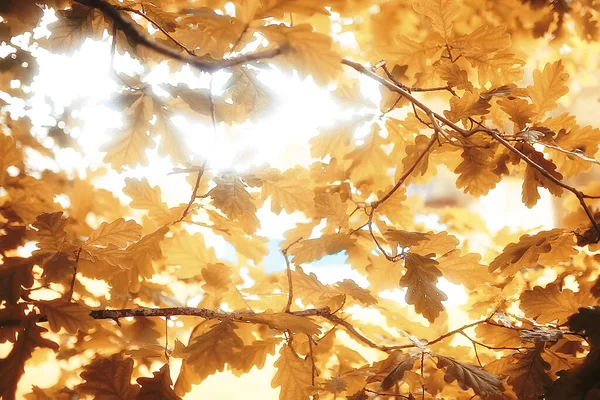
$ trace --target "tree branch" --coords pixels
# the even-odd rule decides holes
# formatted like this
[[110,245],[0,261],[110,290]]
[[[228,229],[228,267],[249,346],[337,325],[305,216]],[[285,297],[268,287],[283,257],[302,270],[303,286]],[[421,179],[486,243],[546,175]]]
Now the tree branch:
[[143,46],[169,58],[180,61],[204,72],[212,73],[222,69],[231,67],[263,59],[272,58],[283,53],[283,49],[279,48],[271,49],[255,53],[251,53],[217,62],[207,62],[196,56],[188,53],[182,53],[162,43],[152,40],[145,32],[141,31],[138,25],[128,17],[124,16],[123,11],[128,11],[113,5],[105,0],[73,0],[80,4],[97,9],[100,11],[114,23],[117,29],[122,31],[132,43]]

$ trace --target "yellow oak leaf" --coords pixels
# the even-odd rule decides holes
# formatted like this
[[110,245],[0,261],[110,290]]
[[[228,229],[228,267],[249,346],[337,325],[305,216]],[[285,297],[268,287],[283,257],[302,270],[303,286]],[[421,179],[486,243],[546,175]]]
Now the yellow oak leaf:
[[201,270],[201,274],[206,283],[202,285],[203,289],[208,293],[218,298],[224,293],[231,289],[232,284],[231,273],[231,268],[226,265],[221,263],[209,264]]
[[[225,369],[225,364],[236,357],[236,350],[243,349],[243,341],[236,333],[237,326],[229,321],[224,321],[215,325],[210,329],[203,333],[190,339],[189,345],[185,347],[178,342],[181,348],[175,351],[173,355],[184,359],[184,364],[192,370],[195,375],[187,375],[193,379],[193,383],[200,383],[207,377],[217,372],[221,372]],[[176,393],[181,394],[177,389],[181,374],[176,383]]]
[[541,356],[542,350],[538,347],[525,352],[517,353],[503,357],[486,365],[485,370],[502,377],[508,377],[508,383],[513,389],[519,399],[532,399],[537,398],[545,393],[545,388],[551,384],[552,380],[548,374],[550,366]]
[[485,115],[489,112],[490,105],[488,100],[483,99],[478,92],[468,92],[467,90],[461,98],[453,97],[450,100],[450,110],[445,110],[444,115],[453,122],[461,120],[465,123],[466,119],[470,117]]
[[299,245],[293,247],[291,252],[294,256],[293,260],[294,264],[298,265],[312,261],[315,261],[325,256],[338,253],[352,246],[355,241],[350,235],[338,233],[336,234],[325,234],[318,238],[312,239],[308,239],[301,241]]
[[91,309],[87,306],[81,303],[77,303],[67,302],[62,299],[55,299],[57,300],[35,302],[40,310],[48,319],[50,327],[53,332],[58,332],[62,328],[73,335],[79,331],[86,332],[93,328],[95,324],[94,320],[90,315]]
[[178,216],[173,216],[166,204],[162,200],[160,186],[151,187],[145,177],[140,180],[132,178],[126,178],[125,181],[126,185],[122,192],[133,199],[130,204],[130,208],[148,210],[148,215],[160,225],[165,225],[170,223],[177,219]]
[[[306,274],[301,266],[297,266],[292,272],[292,285],[294,297],[302,300],[304,304],[312,304],[316,307],[326,307],[332,299],[340,294],[340,293],[329,285],[326,285],[320,282],[314,273]],[[283,278],[282,290],[287,293],[288,291],[287,278]]]
[[115,354],[109,357],[96,356],[92,363],[84,367],[81,377],[85,382],[76,387],[81,393],[91,395],[95,398],[129,399],[136,398],[139,392],[139,386],[131,384],[134,363],[132,358],[123,359],[119,354]]
[[537,70],[533,71],[533,78],[534,84],[527,87],[529,96],[532,100],[533,104],[538,115],[541,116],[547,112],[553,110],[557,105],[557,100],[566,94],[569,90],[568,84],[569,77],[568,73],[564,72],[564,67],[561,60],[551,63],[547,63],[544,67],[543,71]]
[[322,193],[315,196],[315,211],[318,217],[329,219],[336,227],[346,227],[348,218],[346,213],[347,209],[347,204],[343,202],[339,193]]
[[146,155],[146,150],[156,146],[148,134],[150,127],[149,121],[153,114],[153,104],[150,96],[140,96],[128,109],[124,111],[125,125],[113,140],[101,147],[101,150],[107,153],[103,161],[111,164],[114,169],[120,170],[125,166],[134,167],[139,164],[143,166],[148,166],[148,159]]
[[510,35],[506,31],[506,27],[501,25],[494,26],[482,25],[470,33],[457,37],[452,39],[449,44],[452,48],[465,53],[491,53],[506,49],[511,45]]
[[[361,184],[377,185],[376,189],[381,189],[392,183],[389,174],[386,174],[386,168],[391,167],[392,163],[384,148],[389,143],[387,139],[383,137],[381,127],[377,124],[372,124],[370,134],[363,139],[363,144],[356,145],[354,149],[346,154],[344,158],[352,161],[352,165],[349,169],[351,181]],[[379,160],[375,164],[373,160]]]
[[[559,197],[563,194],[563,188],[552,181],[535,168],[528,164],[526,167],[522,191],[522,201],[527,207],[532,208],[540,197],[538,190],[539,187],[544,187],[552,194]],[[556,170],[556,166],[552,161],[545,158],[543,153],[536,150],[529,143],[519,143],[516,147],[529,157],[533,162],[542,167],[548,174],[561,181],[564,177]]]
[[370,291],[361,287],[354,281],[350,279],[344,279],[343,281],[339,282],[334,286],[340,292],[355,299],[364,305],[367,306],[375,305],[377,303],[377,299],[371,295]]
[[229,365],[235,375],[240,376],[245,373],[248,373],[254,366],[261,370],[264,366],[268,354],[272,355],[275,353],[276,347],[281,341],[281,338],[269,338],[265,340],[256,340],[251,344],[235,350],[235,357],[229,361]]
[[429,240],[427,234],[419,232],[410,232],[402,230],[392,229],[388,229],[384,234],[385,238],[390,242],[398,243],[402,247],[410,247],[416,245],[422,241]]
[[231,96],[233,103],[243,105],[248,118],[253,118],[262,116],[269,112],[276,106],[278,97],[277,93],[259,79],[257,71],[242,66],[231,69],[232,75],[227,83],[227,94]]
[[58,20],[49,25],[48,27],[52,33],[49,39],[52,51],[58,53],[71,53],[81,45],[86,38],[91,37],[98,40],[102,39],[102,35],[105,28],[104,18],[101,13],[93,8],[74,3],[71,9],[67,10],[58,10],[56,13]]
[[452,250],[452,251],[437,259],[438,263],[437,267],[442,271],[444,278],[455,284],[462,284],[469,289],[474,289],[483,284],[493,281],[493,278],[486,267],[480,263],[481,255],[475,253],[471,253],[461,256],[460,250]]
[[[558,133],[555,140],[555,144],[562,149],[580,154],[590,158],[595,158],[600,144],[600,130],[589,125],[582,127],[574,123],[574,120],[569,119],[563,123],[561,118],[556,124],[552,123],[551,118],[541,122],[541,126],[548,127],[557,131]],[[556,164],[559,171],[567,177],[572,177],[583,172],[587,171],[591,168],[592,163],[579,157],[550,148],[545,149],[550,152],[552,161]]]
[[16,399],[15,395],[19,381],[24,372],[24,368],[25,364],[33,355],[34,350],[38,348],[48,348],[56,351],[59,345],[41,336],[41,334],[48,331],[44,328],[37,326],[32,318],[23,321],[16,341],[6,356],[0,360],[0,396],[4,399]]
[[412,247],[411,248],[411,253],[417,253],[421,255],[426,255],[430,253],[434,253],[439,255],[448,253],[450,251],[456,248],[460,242],[454,235],[452,235],[445,231],[435,233],[430,231],[426,235],[429,240],[425,241],[421,241]]
[[148,378],[144,377],[141,377],[137,379],[138,384],[140,384],[140,391],[136,399],[143,400],[154,400],[158,399],[165,400],[178,400],[181,398],[176,395],[172,387],[172,381],[170,375],[169,364],[166,364],[157,371],[153,372],[153,377]]
[[455,63],[449,62],[436,67],[435,72],[442,80],[446,81],[448,85],[460,90],[472,91],[473,86],[468,77],[468,73]]
[[423,43],[415,41],[404,35],[396,35],[394,46],[382,46],[376,48],[378,54],[385,59],[388,60],[391,65],[408,65],[410,70],[411,66],[413,69],[420,68],[426,65],[426,60],[439,50],[439,44]]
[[63,212],[55,212],[51,213],[44,213],[37,216],[36,221],[31,225],[37,229],[36,236],[38,241],[36,254],[48,254],[57,253],[63,251],[69,243],[66,242],[67,234],[65,228],[68,223],[68,219],[63,216]]
[[518,98],[501,98],[497,103],[504,112],[509,115],[511,121],[513,121],[517,126],[519,130],[523,130],[531,123],[533,118],[537,114],[534,105],[527,102],[526,100]]
[[191,234],[187,232],[178,232],[171,237],[164,240],[161,244],[162,251],[167,259],[167,265],[179,266],[179,269],[174,272],[179,278],[187,278],[200,275],[203,268],[210,264],[216,263],[216,257],[213,249],[206,246],[203,235],[197,234]]
[[524,235],[520,237],[518,243],[510,243],[504,249],[489,265],[489,271],[493,272],[497,270],[501,271],[503,275],[508,276],[515,274],[521,268],[534,268],[542,254],[548,254],[547,260],[552,262],[555,265],[570,260],[573,255],[577,254],[574,239],[569,243],[562,240],[563,236],[573,236],[571,232],[560,228],[557,228],[549,231],[542,231],[534,235]]
[[295,333],[303,333],[310,336],[315,335],[320,333],[320,327],[309,318],[288,313],[270,313],[267,312],[259,314],[246,317],[244,318],[249,322],[265,324],[274,329],[282,331],[289,330]]
[[581,306],[575,297],[575,295],[571,290],[567,289],[560,290],[557,285],[552,283],[543,288],[539,286],[534,287],[533,290],[527,290],[522,293],[520,297],[520,308],[524,311],[526,316],[534,319],[539,323],[546,323],[556,321],[559,325],[568,320],[569,316],[576,313]]
[[268,177],[271,179],[265,179],[262,186],[262,198],[271,197],[271,211],[279,215],[283,209],[287,213],[291,213],[295,211],[309,211],[313,209],[314,205],[310,181],[307,175],[308,171],[301,168],[287,169],[280,177]]
[[464,58],[468,60],[473,67],[477,69],[478,78],[478,82],[482,87],[489,82],[493,85],[511,84],[520,81],[524,75],[523,68],[526,62],[516,57],[513,53],[505,51],[490,54],[490,53],[476,51],[478,52],[469,52],[464,54]]
[[415,11],[431,19],[434,29],[438,31],[447,42],[452,34],[452,30],[453,22],[460,13],[460,6],[453,0],[417,0],[412,2],[412,5]]
[[468,142],[463,149],[461,155],[462,161],[453,172],[459,175],[456,182],[456,188],[463,188],[464,193],[468,193],[474,196],[480,196],[485,195],[500,182],[501,176],[495,171],[495,159],[496,147],[490,139],[484,135],[476,134],[469,137]]
[[312,365],[309,359],[302,359],[293,352],[288,345],[284,345],[279,352],[280,355],[274,365],[278,369],[271,383],[272,388],[281,387],[281,391],[279,397],[280,400],[308,400],[313,391],[312,380]]
[[432,139],[424,135],[418,135],[415,139],[415,143],[410,145],[406,146],[406,155],[402,160],[402,162],[404,169],[402,173],[406,172],[416,164],[416,166],[410,176],[424,176],[428,170],[429,164],[429,156],[433,150],[431,148],[426,155],[417,163],[417,161],[426,150]]
[[503,393],[503,382],[495,375],[480,368],[473,365],[465,364],[461,363],[450,357],[441,356],[436,354],[437,362],[437,367],[446,369],[444,377],[446,382],[451,382],[456,380],[461,389],[466,390],[470,388],[478,395],[482,398],[500,400],[504,398]]
[[296,69],[303,76],[311,75],[316,83],[324,85],[335,79],[341,70],[341,58],[332,48],[332,40],[330,36],[319,33],[313,32],[313,27],[308,24],[300,24],[289,28],[279,27],[279,33],[285,38],[282,44],[284,48],[283,52],[289,65]]
[[235,174],[223,174],[212,179],[217,185],[206,194],[213,198],[213,204],[223,212],[228,217],[232,219],[236,219],[243,216],[245,212],[256,213],[256,207],[252,202],[253,198],[246,190],[246,184]]
[[519,331],[507,328],[489,324],[480,324],[475,328],[475,332],[478,338],[485,343],[497,347],[520,347],[524,345],[520,337]]
[[118,247],[125,247],[132,242],[140,239],[142,235],[142,227],[133,220],[126,221],[122,217],[110,223],[103,222],[98,229],[94,230],[86,241],[84,247],[85,248],[89,246],[105,246],[112,243]]
[[417,254],[407,253],[405,257],[405,261],[404,265],[406,270],[405,274],[399,281],[399,286],[407,288],[405,298],[407,303],[415,306],[415,311],[421,314],[432,323],[444,308],[441,301],[446,301],[448,298],[445,293],[438,289],[435,285],[438,279],[442,275],[441,271],[437,268],[438,262],[430,258],[422,256]]
[[11,166],[17,166],[21,161],[21,157],[15,146],[15,140],[10,136],[0,134],[0,186],[3,186],[7,168]]
[[235,42],[244,30],[244,25],[239,19],[226,15],[217,14],[213,9],[206,7],[199,7],[198,12],[188,16],[183,21],[186,27],[175,30],[173,36],[188,48],[193,49],[199,55],[209,55],[214,59],[218,60],[223,58],[231,50],[230,45]]

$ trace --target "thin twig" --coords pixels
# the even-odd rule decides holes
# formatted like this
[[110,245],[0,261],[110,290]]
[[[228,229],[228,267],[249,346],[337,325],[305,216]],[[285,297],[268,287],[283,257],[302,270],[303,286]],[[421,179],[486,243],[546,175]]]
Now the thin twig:
[[288,257],[288,252],[291,247],[303,239],[302,236],[291,243],[284,249],[281,251],[286,263],[286,271],[288,283],[288,298],[286,306],[284,311],[289,314],[293,300],[293,288],[292,277],[291,264]]

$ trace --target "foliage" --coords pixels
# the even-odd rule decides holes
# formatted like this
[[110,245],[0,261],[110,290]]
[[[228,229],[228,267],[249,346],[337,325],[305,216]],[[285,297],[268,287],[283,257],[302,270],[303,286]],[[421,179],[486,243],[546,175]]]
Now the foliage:
[[[11,51],[0,60],[0,225],[0,339],[4,350],[0,365],[0,397],[9,400],[24,394],[29,398],[179,399],[211,375],[228,370],[239,376],[271,364],[275,371],[270,386],[280,389],[280,399],[336,398],[481,399],[597,398],[600,322],[598,263],[600,233],[597,186],[582,187],[597,161],[600,129],[581,125],[561,107],[583,51],[594,53],[600,36],[597,0],[550,1],[362,0],[7,0],[0,5],[0,38]],[[261,77],[279,70],[316,83],[352,116],[321,129],[310,141],[312,164],[281,170],[264,164],[220,171],[190,149],[189,138],[173,121],[181,115],[201,121],[202,134],[220,136],[225,128],[259,120],[276,110],[281,93]],[[110,69],[118,89],[112,100],[124,123],[100,149],[105,154],[102,167],[83,166],[72,172],[60,168],[60,161],[71,154],[86,154],[73,131],[78,121],[55,109],[54,122],[41,134],[27,110],[37,69],[36,51],[73,55],[87,39],[110,43]],[[478,215],[460,204],[427,204],[410,188],[435,184],[445,170],[465,196],[482,197],[503,182],[518,179],[522,188],[521,202],[532,209],[545,191],[565,201],[567,211],[553,229],[512,233],[488,231]],[[150,164],[149,149],[172,163],[172,173],[186,176],[181,204],[169,204],[164,189],[128,172]],[[281,271],[266,272],[263,260],[270,251],[261,230],[262,213],[300,215],[281,243]],[[366,283],[347,279],[325,284],[305,265],[339,252]],[[43,362],[40,351],[54,352],[51,361],[63,370],[54,387],[17,387],[29,367]],[[458,329],[449,319],[442,279],[461,286],[469,298],[461,311],[468,317]],[[139,61],[143,68],[132,76],[116,69],[115,58],[127,56]],[[210,246],[219,237],[232,246],[237,260],[225,259]],[[51,10],[56,14],[47,36],[29,34]],[[536,68],[528,53],[546,47],[555,58]],[[171,78],[155,85],[148,78],[154,67],[168,68]],[[379,105],[364,96],[365,81],[379,86]],[[197,86],[174,74],[184,70],[211,83]],[[97,183],[105,175],[119,183],[107,191]],[[226,72],[227,83],[218,91],[212,78]],[[423,222],[423,215],[438,216],[436,229]],[[389,300],[386,290],[402,294],[405,302]],[[379,323],[355,313],[368,308]],[[564,47],[585,49],[570,53]]]

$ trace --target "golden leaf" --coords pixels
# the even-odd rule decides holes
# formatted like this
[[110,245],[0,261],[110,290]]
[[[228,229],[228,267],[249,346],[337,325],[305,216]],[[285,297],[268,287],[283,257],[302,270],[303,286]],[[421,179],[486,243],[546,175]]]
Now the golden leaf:
[[460,90],[466,90],[472,93],[473,89],[473,85],[469,80],[467,71],[463,70],[455,63],[449,62],[436,67],[435,71],[438,76],[442,79],[446,81],[448,85]]
[[370,291],[361,287],[354,281],[350,279],[344,279],[343,281],[339,282],[335,285],[335,288],[342,293],[355,299],[364,305],[367,306],[375,305],[377,303],[377,299],[371,295]]
[[453,122],[462,120],[464,124],[467,118],[475,116],[486,115],[489,111],[490,106],[489,102],[481,97],[478,92],[466,92],[461,98],[453,97],[450,100],[451,110],[444,110],[444,115]]
[[21,157],[19,153],[16,148],[14,139],[10,136],[0,134],[0,186],[3,186],[6,173],[6,169],[11,166],[17,166],[21,161]]
[[410,247],[418,244],[419,242],[429,240],[427,234],[419,232],[410,232],[402,230],[392,229],[388,229],[384,234],[385,238],[390,242],[396,243],[403,247]]
[[542,350],[538,347],[525,352],[517,353],[503,357],[486,365],[486,370],[502,377],[508,375],[508,382],[513,388],[519,399],[533,399],[537,398],[545,393],[545,387],[549,385],[552,381],[547,372],[551,367],[541,356]]
[[493,272],[499,269],[506,277],[514,274],[521,268],[530,268],[535,267],[542,254],[548,254],[548,261],[552,260],[553,265],[570,260],[573,255],[577,253],[574,240],[563,242],[563,236],[570,236],[572,239],[572,233],[566,230],[557,228],[549,231],[542,231],[532,236],[528,235],[521,236],[518,243],[511,243],[506,246],[501,254],[496,257],[489,266],[489,271]]
[[494,280],[485,266],[480,263],[481,255],[475,253],[471,253],[461,256],[460,250],[452,250],[452,251],[437,259],[438,263],[437,267],[442,271],[444,278],[455,284],[462,284],[469,289],[475,289],[480,285]]
[[286,171],[278,177],[268,177],[264,181],[262,187],[262,198],[271,197],[271,211],[279,215],[283,209],[287,213],[291,213],[295,211],[305,211],[310,210],[314,207],[312,191],[309,189],[311,184],[308,178],[306,170],[299,168],[294,168]]
[[519,331],[507,328],[489,324],[479,324],[475,329],[477,337],[487,344],[497,347],[519,347],[524,345],[520,337]]
[[482,25],[469,34],[454,38],[449,43],[452,48],[467,53],[478,53],[487,54],[503,50],[509,47],[511,43],[510,36],[506,31],[506,27],[500,25],[492,27],[486,25]]
[[509,115],[511,121],[513,121],[517,126],[519,130],[524,130],[528,124],[532,122],[532,119],[536,114],[534,105],[529,103],[525,99],[514,98],[510,99],[506,98],[502,98],[497,103],[504,112]]
[[178,40],[187,47],[194,50],[199,55],[209,55],[214,59],[220,60],[231,50],[230,45],[236,41],[244,29],[243,23],[237,18],[226,15],[219,14],[210,8],[204,7],[200,7],[194,15],[187,16],[184,21],[186,27],[177,29],[173,35]]
[[36,236],[38,241],[37,246],[40,250],[36,251],[37,254],[57,253],[63,251],[67,245],[66,241],[67,233],[65,229],[68,223],[68,219],[63,217],[63,212],[55,212],[53,213],[46,213],[40,214],[32,225],[37,229]]
[[217,260],[213,249],[208,248],[205,243],[202,235],[198,234],[191,234],[187,232],[180,232],[173,235],[173,237],[165,239],[161,245],[162,249],[167,260],[167,265],[180,266],[175,274],[181,278],[187,278],[200,275],[203,268],[209,264],[214,264]]
[[40,301],[36,303],[41,312],[47,317],[51,330],[57,333],[62,327],[69,333],[74,334],[78,331],[86,332],[93,328],[95,324],[94,320],[90,315],[91,309],[87,306],[81,303],[66,302],[63,298],[49,301]]
[[456,184],[457,188],[464,188],[463,192],[478,196],[485,195],[500,182],[501,176],[495,171],[495,158],[496,148],[488,137],[483,135],[476,134],[470,136],[466,145],[461,154],[462,161],[453,172],[460,175],[457,179]]
[[232,284],[231,273],[231,268],[224,264],[220,263],[216,264],[209,264],[204,268],[202,269],[201,274],[206,283],[202,285],[203,289],[208,293],[218,298],[224,293],[231,289]]
[[581,305],[577,301],[574,294],[571,290],[567,289],[560,290],[556,285],[552,283],[543,288],[539,286],[534,287],[533,290],[527,290],[522,293],[520,297],[520,308],[524,311],[526,316],[534,319],[539,323],[547,323],[555,321],[559,324],[564,323],[571,315],[576,313]]
[[409,371],[413,368],[415,360],[417,356],[412,356],[405,354],[400,353],[400,357],[395,357],[397,363],[385,377],[381,382],[381,386],[384,391],[388,391],[389,390],[402,379],[405,372]]
[[76,387],[82,393],[91,395],[95,398],[117,399],[128,400],[136,397],[139,392],[139,386],[131,384],[134,361],[130,358],[124,359],[117,353],[109,357],[96,356],[92,363],[84,367],[81,377],[85,382]]
[[414,10],[423,15],[431,19],[434,29],[438,31],[447,42],[452,34],[452,30],[453,22],[460,13],[460,6],[453,0],[416,0],[412,2]]
[[248,373],[255,365],[259,370],[264,367],[267,355],[271,355],[275,354],[276,346],[281,342],[281,338],[269,338],[265,340],[256,340],[251,344],[239,349],[236,348],[235,356],[229,363],[229,365],[235,375],[240,376],[245,373]]
[[317,84],[324,85],[335,79],[341,70],[341,58],[332,48],[332,39],[327,35],[319,33],[313,32],[313,27],[308,24],[302,24],[287,28],[280,27],[279,32],[286,39],[283,43],[284,49],[283,53],[285,56],[289,65],[296,69],[303,76],[311,75]]
[[32,356],[35,348],[48,348],[54,350],[58,350],[58,345],[51,341],[42,337],[41,334],[47,332],[47,330],[36,325],[31,317],[22,323],[17,339],[10,351],[4,358],[0,359],[0,397],[7,400],[16,398],[17,385],[24,372],[24,365]]
[[176,395],[172,387],[172,381],[170,375],[169,364],[166,364],[157,371],[153,372],[153,377],[149,378],[143,377],[138,378],[137,381],[140,386],[140,391],[136,399],[143,400],[178,400],[181,398]]
[[445,254],[457,247],[460,241],[454,236],[445,231],[435,233],[430,231],[426,235],[429,240],[425,241],[421,241],[411,248],[411,253],[417,253],[421,255],[426,255],[430,253],[434,253],[440,255]]
[[147,210],[149,216],[153,219],[160,225],[165,225],[173,222],[176,218],[172,214],[165,203],[162,202],[161,191],[159,186],[151,187],[145,177],[141,181],[133,178],[126,178],[125,181],[126,185],[122,192],[133,199],[130,204],[130,208]]
[[104,29],[104,21],[101,13],[94,9],[89,7],[74,3],[70,10],[58,10],[56,13],[58,20],[48,26],[52,33],[49,40],[53,52],[71,53],[80,46],[87,37],[91,37],[97,39],[101,39]]
[[252,202],[253,198],[246,190],[246,184],[240,180],[238,176],[234,174],[223,174],[212,179],[217,185],[206,194],[213,198],[213,204],[223,212],[228,217],[232,219],[240,218],[245,212],[256,213],[256,207]]
[[146,155],[146,149],[154,148],[154,143],[148,133],[150,126],[149,121],[153,114],[153,104],[150,96],[141,96],[124,112],[126,120],[125,125],[121,132],[110,142],[102,146],[100,150],[107,153],[103,161],[111,164],[114,169],[120,170],[125,166],[134,167],[139,164],[143,166],[148,166],[148,159]]
[[[236,358],[236,349],[243,349],[243,342],[235,332],[237,326],[231,322],[224,321],[217,324],[207,331],[191,339],[189,344],[186,348],[178,342],[182,348],[174,352],[174,356],[180,357],[184,359],[184,365],[191,368],[194,374],[192,377],[193,383],[200,383],[207,377],[218,371],[223,372],[226,363]],[[181,376],[181,374],[176,383],[176,392],[181,395],[180,391],[177,389]]]
[[[340,294],[340,293],[329,285],[326,285],[320,282],[314,273],[306,274],[301,266],[297,266],[292,272],[292,284],[294,295],[295,297],[301,299],[306,304],[313,304],[317,307],[326,307],[332,299]],[[287,281],[287,277],[284,281],[283,288],[284,292],[288,292]]]
[[418,135],[415,139],[415,144],[413,144],[406,146],[406,156],[402,160],[402,162],[404,169],[403,173],[416,164],[416,166],[410,176],[424,176],[428,170],[429,164],[429,156],[432,152],[431,148],[429,151],[417,164],[416,162],[429,145],[431,138],[424,135]]
[[284,400],[308,400],[313,391],[312,380],[312,367],[310,359],[301,359],[292,351],[288,345],[284,345],[279,352],[280,356],[274,365],[278,370],[272,380],[271,384],[272,388],[281,387],[279,399]]
[[103,222],[98,229],[94,230],[86,241],[84,247],[93,246],[105,246],[109,244],[112,244],[118,247],[126,247],[129,243],[140,239],[142,235],[142,227],[134,221],[132,220],[125,221],[122,217],[110,223]]
[[346,227],[348,218],[346,213],[347,209],[347,204],[341,200],[341,197],[339,193],[322,193],[315,196],[315,211],[318,217],[329,219],[336,227]]
[[497,376],[478,367],[471,365],[461,363],[450,357],[445,357],[437,354],[434,356],[438,359],[437,368],[445,368],[445,373],[444,377],[446,382],[457,381],[461,389],[466,390],[470,388],[480,397],[486,399],[495,399],[500,400],[504,398],[503,393],[503,382]]
[[[522,191],[522,200],[525,205],[530,208],[534,206],[540,197],[538,190],[539,187],[544,187],[552,194],[560,197],[564,189],[552,181],[543,174],[537,169],[528,164],[526,168],[525,173]],[[556,166],[552,161],[545,158],[544,154],[534,149],[530,144],[524,143],[517,147],[535,163],[546,171],[546,173],[561,181],[564,177],[556,170]]]
[[570,91],[567,84],[569,77],[568,73],[564,72],[564,68],[561,59],[551,64],[547,63],[542,71],[538,70],[534,71],[533,76],[534,84],[528,87],[528,93],[535,107],[537,114],[541,116],[548,111],[552,110],[557,107],[556,101]]
[[293,261],[295,265],[299,265],[305,263],[318,260],[325,256],[338,253],[352,246],[355,241],[349,234],[325,234],[318,238],[312,239],[308,239],[301,241],[299,245],[292,248],[291,252],[294,256]]
[[405,264],[406,272],[399,282],[399,286],[407,288],[405,299],[407,303],[415,306],[415,311],[421,314],[432,323],[444,308],[441,301],[446,301],[448,298],[445,293],[438,289],[435,285],[438,279],[442,275],[441,271],[437,268],[438,263],[434,260],[417,254],[408,253],[405,257]]

